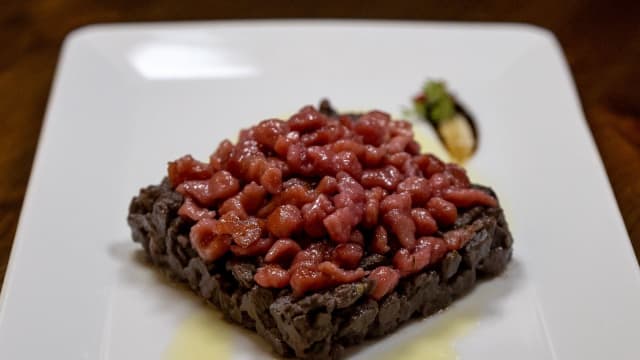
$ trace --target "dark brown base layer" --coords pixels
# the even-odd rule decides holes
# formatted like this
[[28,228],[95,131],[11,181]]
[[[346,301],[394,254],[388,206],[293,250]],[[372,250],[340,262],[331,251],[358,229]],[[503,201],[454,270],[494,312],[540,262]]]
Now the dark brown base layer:
[[[344,347],[392,332],[410,318],[427,316],[444,308],[473,288],[478,278],[495,276],[504,270],[512,255],[512,239],[501,208],[472,208],[460,215],[455,227],[457,228],[480,222],[483,226],[462,250],[449,252],[440,263],[416,275],[402,279],[394,291],[377,302],[367,295],[372,285],[366,281],[338,286],[334,289],[297,299],[291,296],[289,291],[261,288],[252,279],[257,265],[250,263],[231,263],[224,259],[208,266],[201,260],[189,243],[188,234],[190,224],[176,214],[183,200],[181,195],[172,191],[165,179],[161,185],[146,187],[132,200],[128,220],[135,241],[142,244],[151,261],[163,269],[175,280],[189,283],[192,289],[209,302],[221,309],[227,318],[257,332],[269,342],[277,353],[283,356],[310,359],[340,358]],[[388,260],[374,255],[363,259],[362,267],[373,268]]]

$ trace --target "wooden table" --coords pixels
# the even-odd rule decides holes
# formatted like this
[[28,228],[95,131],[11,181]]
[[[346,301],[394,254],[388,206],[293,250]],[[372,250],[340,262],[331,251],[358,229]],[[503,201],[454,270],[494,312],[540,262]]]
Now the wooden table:
[[430,1],[368,1],[355,4],[320,2],[313,6],[309,3],[290,1],[250,2],[244,1],[222,2],[155,1],[147,3],[121,0],[104,1],[94,4],[84,0],[37,0],[4,2],[0,9],[0,131],[0,209],[0,281],[3,279],[34,154],[61,43],[68,32],[83,25],[104,22],[210,19],[271,18],[350,18],[525,22],[551,29],[560,40],[573,72],[586,115],[607,171],[637,256],[640,256],[640,89],[640,28],[639,24],[640,2],[573,1],[513,2],[504,1],[478,2],[462,1],[448,2]]

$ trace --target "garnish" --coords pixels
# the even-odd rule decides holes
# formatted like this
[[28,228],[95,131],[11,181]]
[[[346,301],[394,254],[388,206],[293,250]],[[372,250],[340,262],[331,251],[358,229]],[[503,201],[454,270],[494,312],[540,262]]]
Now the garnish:
[[423,88],[422,93],[413,98],[414,108],[414,112],[422,118],[426,119],[436,130],[439,137],[453,158],[461,162],[469,158],[473,153],[477,146],[477,135],[471,119],[448,91],[444,82],[438,81],[428,81]]
[[425,99],[425,115],[432,121],[437,123],[450,118],[455,114],[455,107],[454,102],[450,94],[446,91],[446,87],[443,82],[431,81],[424,86],[423,92]]

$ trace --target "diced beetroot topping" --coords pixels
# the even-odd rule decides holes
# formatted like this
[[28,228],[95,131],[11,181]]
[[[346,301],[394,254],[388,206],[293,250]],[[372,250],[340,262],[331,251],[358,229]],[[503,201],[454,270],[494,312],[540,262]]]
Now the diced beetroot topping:
[[329,261],[325,261],[318,265],[318,269],[324,274],[328,275],[331,279],[339,284],[344,283],[348,283],[356,281],[364,277],[366,272],[361,268],[354,270],[344,270],[334,263]]
[[426,209],[422,208],[415,208],[411,210],[411,216],[415,224],[416,228],[416,235],[422,236],[426,235],[430,235],[434,233],[438,230],[438,226],[435,220]]
[[277,237],[286,238],[290,236],[302,228],[303,220],[300,210],[295,205],[282,205],[275,209],[275,211],[267,218],[267,227],[271,234]]
[[265,262],[279,262],[293,259],[297,253],[301,251],[301,248],[298,243],[290,239],[278,239],[271,247],[265,257]]
[[[431,154],[420,154],[420,147],[414,139],[410,123],[392,120],[387,113],[372,111],[353,119],[347,116],[329,117],[309,105],[286,120],[268,119],[249,129],[241,130],[237,144],[224,140],[205,164],[188,155],[168,164],[169,182],[185,199],[177,214],[191,223],[190,242],[201,258],[208,262],[239,257],[254,258],[259,266],[254,278],[258,285],[271,288],[290,288],[295,296],[367,278],[375,283],[370,296],[379,300],[393,290],[401,277],[414,274],[441,260],[448,251],[461,249],[475,234],[469,229],[451,229],[458,216],[458,209],[478,206],[495,207],[498,201],[485,191],[472,187],[465,170],[455,164],[446,164]],[[392,266],[379,266],[367,274],[360,266],[361,259],[371,253],[389,256]]]
[[442,193],[442,197],[453,204],[458,207],[468,207],[480,205],[484,206],[493,207],[497,207],[497,200],[489,194],[478,189],[464,188],[466,189],[448,189]]
[[359,264],[364,252],[362,246],[358,244],[351,242],[353,243],[338,244],[333,250],[333,254],[332,261],[345,268],[350,269],[356,268]]
[[283,288],[289,285],[290,280],[290,276],[288,271],[282,268],[277,265],[265,265],[257,270],[254,279],[258,285],[267,288]]
[[201,180],[208,179],[212,174],[212,169],[209,164],[200,162],[192,158],[191,155],[186,155],[181,158],[168,164],[168,177],[171,184],[174,187],[188,180]]
[[207,218],[214,219],[217,213],[213,210],[209,210],[201,207],[194,202],[191,198],[187,197],[182,205],[178,211],[178,215],[196,221]]
[[376,227],[371,244],[371,252],[379,254],[383,254],[387,253],[390,249],[388,245],[388,235],[387,231],[384,226],[380,225]]
[[455,205],[450,202],[439,197],[433,197],[428,201],[427,205],[427,209],[429,213],[437,222],[441,226],[449,226],[456,222],[457,216],[457,209]]
[[330,276],[311,267],[305,266],[299,266],[291,270],[290,285],[293,291],[294,296],[301,296],[307,292],[325,289],[337,283],[332,280]]
[[371,295],[374,299],[379,300],[394,289],[398,282],[400,278],[400,274],[398,270],[390,267],[384,266],[380,266],[375,269],[368,275],[368,279],[375,281],[374,287],[371,293]]
[[273,238],[262,238],[252,243],[248,246],[244,247],[237,245],[231,245],[230,249],[233,254],[239,256],[258,256],[265,255],[269,251],[272,246],[273,242]]
[[191,228],[190,235],[190,240],[192,245],[196,250],[201,258],[202,258],[206,261],[214,261],[221,257],[229,250],[231,243],[231,237],[228,235],[222,235],[217,232],[217,220],[206,218],[200,220]]

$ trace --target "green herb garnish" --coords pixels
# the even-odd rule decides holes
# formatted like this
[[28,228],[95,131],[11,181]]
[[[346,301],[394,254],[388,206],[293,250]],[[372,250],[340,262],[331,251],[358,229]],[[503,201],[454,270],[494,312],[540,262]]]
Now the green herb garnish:
[[422,96],[414,101],[414,110],[421,116],[425,117],[430,121],[437,124],[442,121],[453,117],[455,113],[455,105],[452,96],[448,93],[444,82],[434,81],[428,81],[424,87]]

